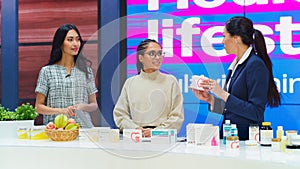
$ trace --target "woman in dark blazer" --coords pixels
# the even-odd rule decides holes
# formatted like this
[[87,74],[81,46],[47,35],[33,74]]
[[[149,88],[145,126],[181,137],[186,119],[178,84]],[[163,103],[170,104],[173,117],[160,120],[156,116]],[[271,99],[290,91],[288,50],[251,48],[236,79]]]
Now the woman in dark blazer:
[[[264,113],[266,104],[272,107],[277,107],[280,103],[280,96],[274,81],[272,70],[272,63],[268,55],[264,38],[261,32],[253,28],[253,24],[251,20],[245,17],[236,16],[230,19],[226,22],[223,33],[224,38],[222,42],[227,53],[237,55],[229,67],[229,72],[227,76],[225,85],[222,89],[219,84],[214,80],[206,78],[203,78],[201,84],[204,90],[191,89],[198,99],[208,102],[210,111],[224,115],[224,120],[230,120],[232,124],[237,124],[239,132],[238,135],[240,140],[248,140],[248,128],[250,124],[258,124],[260,127],[264,119]],[[221,138],[222,136],[222,129],[221,131]],[[215,96],[211,95],[212,92]]]

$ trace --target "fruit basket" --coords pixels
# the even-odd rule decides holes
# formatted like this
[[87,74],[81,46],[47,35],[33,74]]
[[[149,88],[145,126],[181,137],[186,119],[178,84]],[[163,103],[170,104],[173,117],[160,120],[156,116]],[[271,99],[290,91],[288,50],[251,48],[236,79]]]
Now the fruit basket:
[[79,133],[79,129],[69,130],[57,130],[47,129],[46,127],[45,131],[49,138],[53,141],[72,141],[76,139],[78,137]]

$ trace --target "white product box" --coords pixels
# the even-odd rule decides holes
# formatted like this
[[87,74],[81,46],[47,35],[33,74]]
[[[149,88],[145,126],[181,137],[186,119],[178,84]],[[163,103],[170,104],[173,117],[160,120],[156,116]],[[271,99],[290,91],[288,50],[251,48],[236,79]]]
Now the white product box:
[[213,126],[212,124],[208,124],[194,123],[189,123],[186,127],[186,134],[187,140],[187,144],[195,144],[195,128],[197,127],[199,131],[202,127],[202,129],[205,127],[209,126]]
[[199,126],[195,126],[195,143],[196,145],[213,146],[219,146],[220,144],[219,127],[220,126],[205,125],[201,126],[197,125]]
[[99,137],[99,142],[105,142],[114,143],[119,142],[119,129],[111,129],[108,127],[97,127],[98,132],[99,134],[98,139]]
[[190,83],[190,87],[195,89],[198,90],[205,90],[201,87],[200,86],[201,81],[202,83],[202,79],[206,79],[208,78],[203,75],[197,76],[199,75],[193,75],[191,79],[190,78],[191,85]]
[[123,129],[123,141],[128,142],[134,143],[138,143],[141,142],[142,136],[142,130],[136,129]]
[[151,143],[164,144],[172,144],[176,143],[177,139],[177,130],[175,129],[154,129],[152,130],[151,131]]

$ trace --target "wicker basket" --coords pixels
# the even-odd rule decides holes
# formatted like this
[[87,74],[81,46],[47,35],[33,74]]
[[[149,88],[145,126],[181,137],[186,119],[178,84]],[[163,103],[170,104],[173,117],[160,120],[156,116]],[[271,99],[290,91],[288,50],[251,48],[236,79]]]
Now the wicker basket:
[[76,139],[78,137],[79,133],[79,129],[71,130],[55,130],[45,129],[45,131],[49,138],[53,141],[72,141]]

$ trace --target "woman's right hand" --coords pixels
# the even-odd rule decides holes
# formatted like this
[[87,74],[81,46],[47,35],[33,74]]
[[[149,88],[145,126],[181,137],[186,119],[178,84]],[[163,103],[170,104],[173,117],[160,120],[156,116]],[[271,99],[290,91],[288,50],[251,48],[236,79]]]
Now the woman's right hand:
[[194,94],[198,99],[206,102],[210,104],[211,104],[212,100],[213,97],[208,93],[208,90],[198,90],[191,88],[193,89],[191,89]]
[[62,114],[63,114],[70,116],[75,116],[76,115],[75,111],[76,107],[74,106],[70,106],[66,108],[62,108]]

